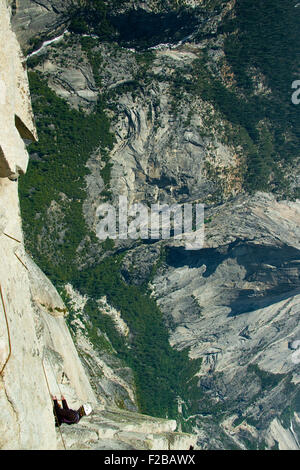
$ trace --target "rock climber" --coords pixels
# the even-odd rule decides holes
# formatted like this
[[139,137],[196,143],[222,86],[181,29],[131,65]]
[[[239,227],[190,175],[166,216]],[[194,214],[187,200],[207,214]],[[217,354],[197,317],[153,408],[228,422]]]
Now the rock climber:
[[54,411],[56,426],[59,426],[64,423],[69,425],[73,424],[77,424],[83,416],[87,416],[91,414],[93,408],[89,404],[85,404],[80,407],[77,411],[69,408],[66,400],[64,396],[61,397],[62,407],[59,405],[58,400],[56,396],[51,396],[54,404]]

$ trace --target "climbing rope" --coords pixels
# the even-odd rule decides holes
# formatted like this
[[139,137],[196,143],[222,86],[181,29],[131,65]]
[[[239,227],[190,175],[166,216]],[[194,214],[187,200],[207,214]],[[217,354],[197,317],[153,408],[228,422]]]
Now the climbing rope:
[[16,257],[19,261],[25,268],[28,272],[28,267],[27,267],[16,253],[14,253]]
[[[44,360],[42,360],[42,365],[45,378],[49,394],[52,401],[52,396],[48,380],[44,364]],[[62,442],[64,449],[65,450],[66,450],[66,446],[65,443],[60,426],[58,426]],[[55,408],[54,407],[54,412],[56,417],[57,423],[58,421],[59,423],[58,418]],[[51,366],[53,372],[53,370],[52,365],[49,360],[49,362]],[[58,388],[60,391],[59,385]],[[57,386],[58,384],[56,380]],[[55,375],[54,376],[55,378]]]
[[[6,324],[8,337],[9,347],[9,353],[7,358],[0,372],[0,376],[2,376],[5,368],[11,356],[12,347],[11,346],[11,341],[9,325],[7,315],[1,284],[0,285],[0,295],[4,313]],[[52,401],[52,396],[47,376],[44,364],[44,362],[42,359],[42,365],[45,378],[48,390],[51,399]],[[61,437],[62,442],[64,449],[66,451],[66,447],[64,439],[60,428],[59,426],[59,430]],[[16,257],[19,261],[25,268],[28,272],[28,268],[22,261],[16,253],[14,253]],[[13,237],[3,232],[4,235],[9,238],[19,243],[21,243],[20,241]],[[60,388],[55,377],[55,376],[51,362],[49,361],[52,369],[53,375],[56,381],[59,390],[61,395],[61,393]],[[55,408],[54,409],[54,410],[57,422],[58,422],[58,417]]]
[[21,244],[22,242],[19,240],[15,238],[10,235],[9,235],[4,232],[3,231],[3,235],[4,235],[9,238]]
[[[8,339],[9,347],[9,351],[8,356],[0,372],[0,376],[2,376],[8,362],[11,356],[12,351],[11,342],[10,330],[7,315],[1,284],[0,285],[0,295],[4,314],[6,323]],[[3,232],[4,235],[9,238],[19,243],[21,243],[20,241],[13,237]],[[21,260],[15,252],[15,255],[25,268],[28,270],[27,266]]]
[[[9,353],[7,358],[0,372],[0,376],[2,376],[5,368],[11,356],[11,350],[12,352],[11,343],[10,331],[9,327],[7,315],[1,284],[0,285],[0,293],[4,314],[7,328],[9,347]],[[52,396],[43,360],[42,361],[42,365],[43,371],[45,378],[46,383],[51,400],[52,402]],[[63,437],[61,429],[59,425],[59,430],[64,450],[66,450],[66,445]],[[49,361],[52,371],[54,377],[56,381],[57,387],[61,395],[61,391],[58,383],[55,377],[55,374],[51,362]],[[16,253],[14,253],[16,257],[19,261],[25,268],[28,272],[28,268]],[[19,243],[22,243],[15,238],[3,232],[3,235]],[[56,419],[58,423],[58,416],[54,407],[54,411]],[[49,331],[50,331],[49,327],[47,324]]]
[[[9,235],[4,232],[3,231],[3,235],[4,235],[10,239],[15,241],[21,244],[23,243],[19,240],[10,235]],[[28,267],[27,267],[16,253],[14,253],[17,258],[21,264],[25,267],[25,268],[28,272]]]
[[[11,344],[11,339],[9,326],[6,309],[3,294],[2,287],[0,283],[0,295],[4,313],[6,324],[8,337],[9,349],[9,353],[7,358],[0,372],[0,376],[2,376],[5,368],[11,356],[12,349]],[[51,399],[52,401],[52,397],[50,389],[49,384],[44,365],[44,362],[42,361],[43,370],[47,386]],[[59,428],[60,434],[64,449],[66,450],[66,447],[64,439],[60,427]],[[50,363],[54,377],[55,377],[55,375],[53,369],[52,364]],[[55,409],[54,409],[57,421],[58,421],[58,418]],[[61,394],[60,388],[57,382],[58,381],[56,381],[58,388]]]
[[[9,235],[4,232],[3,231],[3,235],[4,235],[10,239],[15,241],[21,244],[23,243],[19,240],[10,235]],[[28,271],[28,268],[27,267],[16,253],[14,253],[17,258],[22,265],[24,266],[27,271]]]
[[1,377],[7,364],[11,356],[11,349],[12,351],[11,345],[11,341],[10,332],[7,315],[6,309],[4,301],[2,289],[1,284],[0,285],[0,294],[3,308],[6,324],[8,337],[9,349],[9,353],[7,358],[0,372]]
[[[60,395],[62,396],[62,393],[60,387],[56,378],[55,372],[53,368],[53,366],[50,360],[48,362],[50,365],[54,379],[55,379],[58,390]],[[45,321],[45,323],[47,327],[50,337],[51,337],[51,331],[47,321]]]

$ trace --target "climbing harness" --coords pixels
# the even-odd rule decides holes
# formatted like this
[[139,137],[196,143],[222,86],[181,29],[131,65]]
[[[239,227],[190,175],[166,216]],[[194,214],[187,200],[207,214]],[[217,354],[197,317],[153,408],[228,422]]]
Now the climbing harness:
[[[48,380],[44,364],[44,360],[42,360],[42,365],[45,378],[49,394],[52,401],[52,396]],[[58,426],[62,442],[64,449],[65,451],[66,449],[66,447],[65,443],[60,426]],[[58,421],[58,417],[55,409],[54,407],[54,412],[56,417],[57,423]],[[52,365],[49,360],[49,362],[51,366],[53,372],[53,368]],[[60,390],[59,386],[57,382],[56,380],[56,382],[59,390]],[[55,378],[55,375],[54,376]]]
[[12,351],[11,345],[11,341],[10,332],[7,315],[6,309],[4,301],[2,289],[1,284],[0,285],[0,294],[3,308],[6,324],[8,337],[9,349],[9,353],[7,358],[0,372],[0,376],[2,376],[5,368],[11,356],[11,349]]

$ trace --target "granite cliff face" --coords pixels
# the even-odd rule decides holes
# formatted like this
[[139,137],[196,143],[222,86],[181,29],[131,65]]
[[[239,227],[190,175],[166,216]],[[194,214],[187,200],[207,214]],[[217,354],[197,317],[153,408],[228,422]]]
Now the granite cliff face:
[[10,17],[6,2],[2,1],[1,6],[1,117],[1,244],[1,371],[1,449],[25,448],[51,449],[56,447],[56,438],[51,401],[43,369],[53,362],[52,353],[57,355],[61,361],[57,377],[49,378],[50,383],[59,379],[59,374],[65,374],[70,385],[81,399],[96,401],[86,377],[64,322],[65,306],[54,288],[27,256],[24,250],[19,205],[17,179],[20,173],[25,173],[27,167],[28,155],[23,141],[34,140],[36,135],[32,117],[27,79],[22,63],[22,56],[16,38],[10,28]]
[[[40,146],[33,145],[31,153],[32,180],[24,178],[21,192],[27,245],[33,256],[51,273],[71,312],[68,322],[94,390],[102,404],[113,405],[137,411],[144,390],[139,369],[130,352],[138,350],[139,343],[147,340],[147,325],[132,320],[132,311],[140,319],[144,319],[144,310],[125,297],[143,295],[144,309],[154,301],[162,313],[173,351],[188,352],[187,371],[197,359],[197,370],[192,369],[184,387],[177,390],[177,417],[183,427],[197,433],[199,448],[266,448],[299,449],[299,226],[299,135],[295,125],[296,108],[290,105],[289,85],[296,76],[288,58],[290,49],[276,50],[285,63],[286,77],[270,58],[274,52],[270,49],[264,60],[260,58],[259,37],[251,24],[261,24],[269,45],[281,44],[272,27],[272,2],[261,3],[259,15],[247,1],[246,18],[242,2],[182,2],[179,11],[177,2],[121,2],[106,11],[114,29],[103,38],[90,23],[91,32],[84,31],[85,24],[75,27],[60,1],[38,2],[28,0],[14,10],[13,25],[24,50],[31,50],[27,57],[35,116],[42,135]],[[130,204],[201,202],[205,204],[205,247],[198,251],[188,251],[178,242],[108,241],[105,245],[95,238],[97,206],[106,201],[117,203],[119,195],[127,196]],[[53,160],[58,155],[73,172],[60,174],[47,163],[50,154]],[[43,201],[39,196],[45,172],[57,186]],[[283,21],[295,16],[294,2],[288,2]],[[34,228],[28,201],[38,210]],[[74,146],[73,156],[61,143],[65,140]],[[148,354],[145,362],[147,371],[154,367]],[[160,378],[166,373],[159,368],[154,370]],[[185,368],[178,361],[178,373]],[[120,278],[116,275],[115,263],[119,268]],[[61,170],[61,159],[55,163]]]
[[[112,396],[119,379],[121,388],[124,381],[115,373],[102,380],[108,389],[107,395],[98,400],[99,390],[91,385],[88,375],[80,359],[66,322],[67,309],[56,289],[25,251],[18,192],[18,178],[27,171],[28,156],[25,144],[36,140],[37,135],[33,119],[25,62],[15,35],[10,26],[10,7],[5,0],[0,0],[1,36],[0,85],[0,113],[1,131],[0,154],[0,242],[1,258],[0,275],[1,311],[0,334],[0,405],[1,409],[0,432],[0,449],[113,449],[142,449],[179,447],[186,448],[195,443],[196,437],[175,432],[177,425],[176,421],[160,420],[135,413],[124,412],[117,408]],[[77,408],[84,402],[89,402],[94,408],[93,418],[83,418],[79,426],[68,429],[64,425],[59,433],[55,427],[51,396],[64,394],[71,407]],[[109,368],[104,362],[99,363],[93,355],[90,359],[90,366],[100,370]],[[82,348],[87,355],[88,343],[87,338]],[[134,403],[135,398],[131,388],[127,387]],[[84,332],[81,337],[81,345],[84,340]]]

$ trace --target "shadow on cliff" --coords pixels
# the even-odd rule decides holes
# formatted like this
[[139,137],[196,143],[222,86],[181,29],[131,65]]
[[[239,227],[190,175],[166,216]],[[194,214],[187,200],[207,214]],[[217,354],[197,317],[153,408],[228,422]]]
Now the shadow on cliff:
[[[231,308],[230,316],[234,316],[266,307],[300,293],[300,250],[286,245],[279,247],[266,246],[238,240],[231,244],[216,248],[209,248],[196,251],[188,251],[181,247],[168,247],[166,255],[166,262],[170,267],[179,268],[185,266],[192,268],[199,268],[205,264],[206,270],[202,275],[204,279],[217,278],[217,269],[227,262],[233,261],[237,267],[241,267],[244,274],[240,281],[247,283],[247,288],[243,289],[235,285],[231,288],[226,287],[226,298],[230,299],[227,306]],[[219,286],[221,291],[224,283],[232,281],[230,269],[227,278],[223,268]],[[249,284],[253,284],[253,289],[249,288]],[[227,294],[230,288],[230,295]]]
[[125,14],[108,17],[110,24],[116,29],[118,36],[118,42],[124,46],[131,46],[140,49],[156,46],[161,43],[168,43],[179,42],[195,31],[199,21],[194,11],[185,11],[162,13],[153,13],[140,9],[132,10]]

